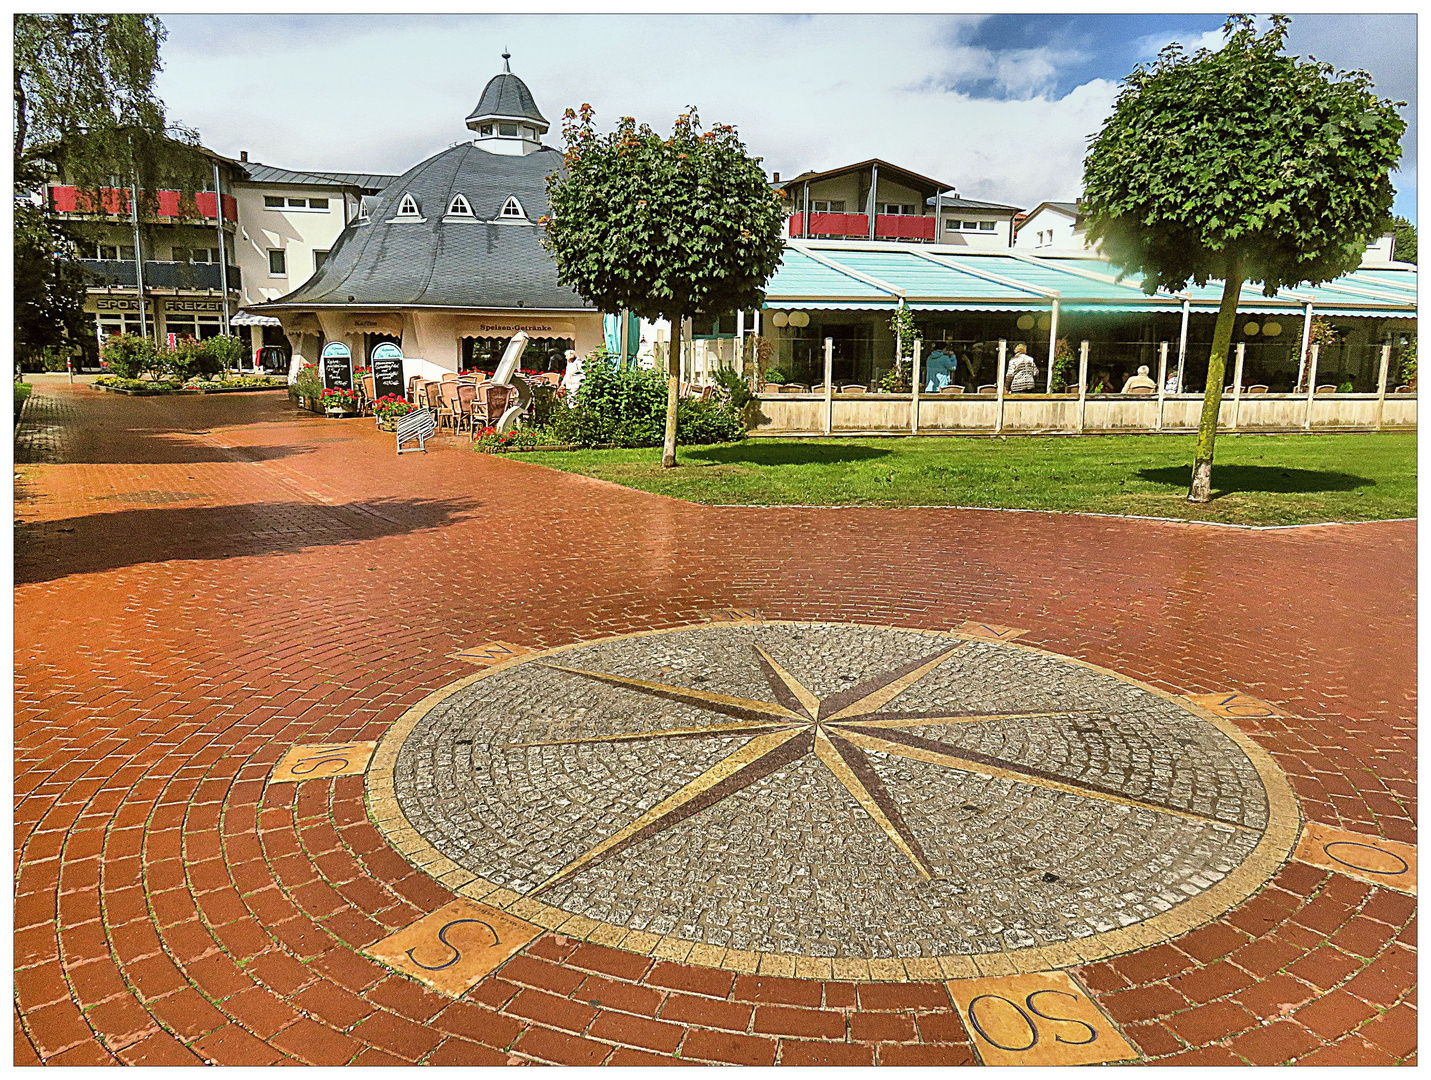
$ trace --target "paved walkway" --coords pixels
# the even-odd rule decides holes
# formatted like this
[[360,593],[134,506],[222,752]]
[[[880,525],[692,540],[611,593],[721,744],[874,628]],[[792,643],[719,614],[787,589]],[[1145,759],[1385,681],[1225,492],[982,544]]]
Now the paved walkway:
[[[456,652],[497,640],[538,650],[618,634],[698,624],[724,609],[758,609],[766,619],[855,622],[947,631],[969,620],[1024,630],[1019,642],[1099,665],[1178,696],[1240,691],[1272,704],[1279,717],[1237,722],[1289,777],[1304,820],[1367,837],[1414,844],[1415,523],[1387,523],[1264,532],[1067,516],[936,510],[765,510],[698,507],[469,452],[464,438],[400,460],[371,424],[295,414],[281,394],[127,399],[41,377],[16,443],[16,1061],[34,1063],[651,1063],[673,1055],[700,1062],[950,1064],[987,1060],[943,981],[915,963],[865,980],[785,977],[695,963],[691,952],[644,955],[549,929],[457,999],[395,972],[362,951],[458,897],[395,850],[370,813],[362,775],[280,784],[269,777],[291,746],[375,741],[424,696],[478,670]],[[1185,1063],[1389,1064],[1415,1059],[1415,898],[1297,858],[1277,868],[1263,888],[1216,921],[1155,946],[1066,969],[1144,1059]]]

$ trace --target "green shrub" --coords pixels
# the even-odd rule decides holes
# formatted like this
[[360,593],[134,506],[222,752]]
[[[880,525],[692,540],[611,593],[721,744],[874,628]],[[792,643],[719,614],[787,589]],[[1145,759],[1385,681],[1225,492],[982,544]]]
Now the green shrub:
[[236,336],[221,336],[206,339],[202,344],[211,362],[217,365],[217,370],[224,371],[239,367],[247,354],[247,347],[243,340]]
[[158,350],[156,357],[156,365],[159,372],[166,377],[183,383],[197,378],[212,378],[223,370],[207,348],[207,344],[188,337],[179,339],[174,347]]
[[528,413],[530,423],[535,426],[545,428],[551,425],[558,411],[565,412],[565,391],[558,387],[554,387],[544,382],[530,383],[531,397]]
[[[665,374],[647,369],[618,370],[613,363],[588,359],[584,369],[584,378],[570,416],[557,420],[558,413],[553,413],[553,435],[582,446],[650,447],[663,443],[668,388]],[[677,406],[677,441],[686,445],[743,439],[746,427],[739,410],[726,401],[682,399]]]
[[745,379],[732,368],[719,366],[714,373],[714,381],[722,393],[722,397],[734,408],[738,410],[743,409],[754,397]]
[[311,363],[305,363],[296,376],[290,388],[290,396],[301,397],[316,401],[321,395],[323,388],[317,367]]
[[154,343],[146,337],[125,334],[108,337],[101,350],[101,357],[106,363],[109,372],[122,379],[137,379],[143,374],[155,372],[158,365],[158,356]]

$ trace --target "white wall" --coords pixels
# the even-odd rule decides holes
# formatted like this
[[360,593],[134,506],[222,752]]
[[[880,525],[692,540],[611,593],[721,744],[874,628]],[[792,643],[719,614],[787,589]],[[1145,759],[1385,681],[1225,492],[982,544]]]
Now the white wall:
[[1093,250],[1087,242],[1085,231],[1075,227],[1075,218],[1055,208],[1045,206],[1024,222],[1016,234],[1014,246],[1018,249],[1039,252],[1080,252]]
[[[332,250],[344,228],[346,199],[342,189],[273,185],[235,185],[233,192],[238,202],[239,233],[234,244],[243,284],[242,303],[246,305],[271,300],[291,292],[309,279],[314,271],[314,250]],[[328,198],[327,211],[265,208],[264,196],[280,196],[286,198]],[[287,274],[281,277],[270,275],[268,251],[275,248],[285,249],[287,256]]]
[[[954,210],[946,208],[942,212],[942,227],[936,242],[944,245],[982,249],[1006,249],[1010,247],[1012,222],[1009,217],[998,218],[986,211],[968,210]],[[964,223],[994,221],[993,231],[964,229]],[[952,222],[956,227],[950,228]]]

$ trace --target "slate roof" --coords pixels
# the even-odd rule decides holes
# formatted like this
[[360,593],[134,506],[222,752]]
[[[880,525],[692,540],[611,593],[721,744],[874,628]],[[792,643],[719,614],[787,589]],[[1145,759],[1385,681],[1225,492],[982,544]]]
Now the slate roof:
[[[493,154],[467,142],[427,159],[363,202],[371,208],[366,223],[348,225],[320,270],[297,290],[268,303],[251,306],[256,311],[317,305],[592,310],[573,290],[558,284],[555,261],[541,243],[540,218],[550,213],[544,178],[562,168],[562,153],[548,147],[523,156]],[[446,210],[457,193],[464,195],[475,213],[473,218],[446,217]],[[414,195],[422,220],[394,220],[404,194]],[[523,221],[499,219],[500,210],[511,195],[516,195],[528,218]]]
[[508,118],[521,118],[536,121],[546,130],[547,122],[538,109],[526,84],[518,77],[508,72],[497,74],[488,82],[476,107],[466,120],[469,127],[483,119],[497,117]]
[[[1004,212],[1012,214],[1019,211],[1018,207],[1002,204],[965,198],[954,195],[945,194],[940,202],[943,209],[961,209],[995,211]],[[935,205],[935,198],[926,198],[926,205],[931,207]]]

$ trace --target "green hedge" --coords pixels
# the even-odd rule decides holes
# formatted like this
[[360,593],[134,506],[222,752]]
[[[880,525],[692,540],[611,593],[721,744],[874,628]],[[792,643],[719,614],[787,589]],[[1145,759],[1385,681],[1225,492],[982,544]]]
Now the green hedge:
[[[668,394],[666,375],[649,369],[619,370],[615,363],[591,358],[585,364],[584,378],[572,409],[552,408],[549,423],[556,437],[584,447],[612,446],[633,448],[662,445]],[[677,442],[686,445],[736,441],[745,437],[746,427],[740,412],[723,396],[716,400],[682,399],[677,406]]]

